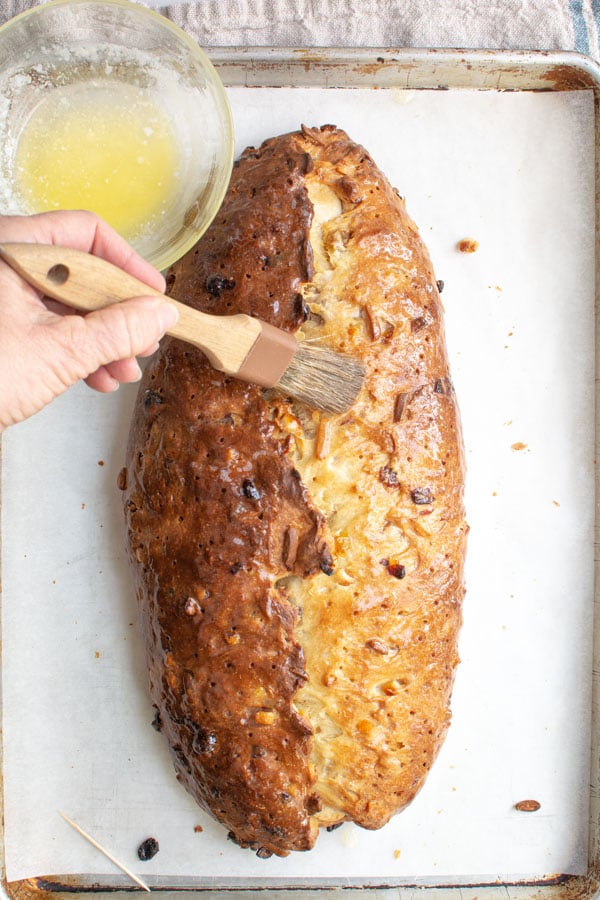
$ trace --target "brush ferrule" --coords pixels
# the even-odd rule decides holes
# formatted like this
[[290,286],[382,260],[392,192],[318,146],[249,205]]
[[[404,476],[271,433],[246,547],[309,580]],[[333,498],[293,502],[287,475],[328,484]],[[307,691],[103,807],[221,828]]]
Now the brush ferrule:
[[275,386],[283,375],[297,351],[298,343],[294,335],[283,331],[265,322],[261,322],[261,331],[237,373],[237,377],[264,387],[270,388]]

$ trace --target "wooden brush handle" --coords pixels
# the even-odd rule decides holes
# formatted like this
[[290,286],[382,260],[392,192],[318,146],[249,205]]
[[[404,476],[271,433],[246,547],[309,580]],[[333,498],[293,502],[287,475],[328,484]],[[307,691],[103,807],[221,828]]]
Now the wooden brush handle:
[[[0,243],[0,257],[25,280],[48,296],[81,311],[95,311],[117,302],[137,296],[164,295],[110,263],[91,254],[69,248],[29,243]],[[237,374],[261,333],[262,327],[259,320],[242,314],[224,317],[207,315],[172,298],[167,298],[179,311],[179,321],[167,333],[192,344],[205,353],[214,367],[230,374]]]

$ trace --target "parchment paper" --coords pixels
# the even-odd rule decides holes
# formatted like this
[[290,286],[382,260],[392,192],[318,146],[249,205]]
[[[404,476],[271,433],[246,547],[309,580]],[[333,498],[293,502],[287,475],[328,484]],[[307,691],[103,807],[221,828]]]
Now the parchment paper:
[[[9,430],[3,440],[2,523],[2,643],[6,871],[9,880],[38,875],[89,873],[108,878],[116,871],[58,816],[61,809],[150,883],[170,883],[178,875],[188,883],[259,883],[264,880],[358,883],[496,881],[585,871],[589,788],[593,586],[594,258],[593,101],[590,93],[548,94],[238,89],[230,90],[239,148],[301,124],[336,123],[365,145],[403,196],[431,251],[438,278],[443,279],[448,341],[467,445],[470,534],[464,626],[450,733],[425,786],[410,808],[380,832],[370,833],[349,825],[321,836],[313,852],[263,860],[227,841],[225,830],[202,813],[175,780],[163,738],[154,731],[130,579],[125,560],[117,475],[121,466],[135,386],[107,398],[80,385],[30,421]],[[151,862],[141,863],[135,854],[139,842],[152,834],[162,849]],[[513,804],[529,797],[542,803],[538,813],[518,813]],[[480,242],[476,253],[459,253],[455,243],[466,237]]]

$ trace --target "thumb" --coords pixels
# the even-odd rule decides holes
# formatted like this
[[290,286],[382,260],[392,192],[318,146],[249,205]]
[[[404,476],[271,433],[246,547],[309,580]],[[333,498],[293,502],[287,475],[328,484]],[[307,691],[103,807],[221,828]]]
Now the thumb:
[[141,354],[149,347],[154,345],[177,320],[179,316],[176,306],[163,297],[138,297],[113,304],[103,309],[92,312],[83,317],[70,315],[62,318],[62,326],[66,330],[70,356],[78,378],[84,378],[101,367],[115,361],[131,358]]

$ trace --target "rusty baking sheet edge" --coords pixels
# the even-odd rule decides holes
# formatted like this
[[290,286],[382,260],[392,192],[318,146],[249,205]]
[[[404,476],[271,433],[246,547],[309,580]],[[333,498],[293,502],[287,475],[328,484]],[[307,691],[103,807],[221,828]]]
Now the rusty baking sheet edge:
[[[209,54],[226,87],[305,87],[433,90],[466,89],[502,91],[545,91],[592,90],[595,98],[596,298],[600,298],[600,76],[600,66],[590,58],[576,52],[366,48],[211,48]],[[359,898],[393,898],[404,900],[505,900],[583,900],[600,896],[600,592],[600,521],[595,524],[594,658],[592,712],[592,770],[590,774],[590,840],[588,873],[584,876],[550,875],[535,881],[488,884],[415,883],[377,884],[374,880],[360,885],[323,882],[319,885],[266,882],[254,885],[183,887],[163,882],[152,890],[166,900],[184,891],[198,897],[234,899],[258,892],[263,898],[280,897],[284,891],[294,897],[333,897],[342,893]],[[51,876],[6,882],[3,852],[0,864],[0,889],[2,896],[23,900],[38,900],[49,895],[70,900],[79,895],[111,896],[116,892],[136,890],[127,879],[118,875],[101,883],[88,876]],[[600,449],[600,352],[596,362],[596,447]],[[0,847],[3,851],[3,798],[1,794]],[[600,303],[596,302],[596,333],[600,335]],[[0,472],[3,461],[0,442]],[[0,565],[2,545],[0,534]]]
[[210,56],[226,86],[279,87],[348,87],[393,88],[433,90],[456,89],[552,91],[590,89],[600,96],[600,66],[588,57],[575,52],[535,51],[421,50],[364,48],[358,49],[318,48],[300,49],[246,48],[211,48]]

